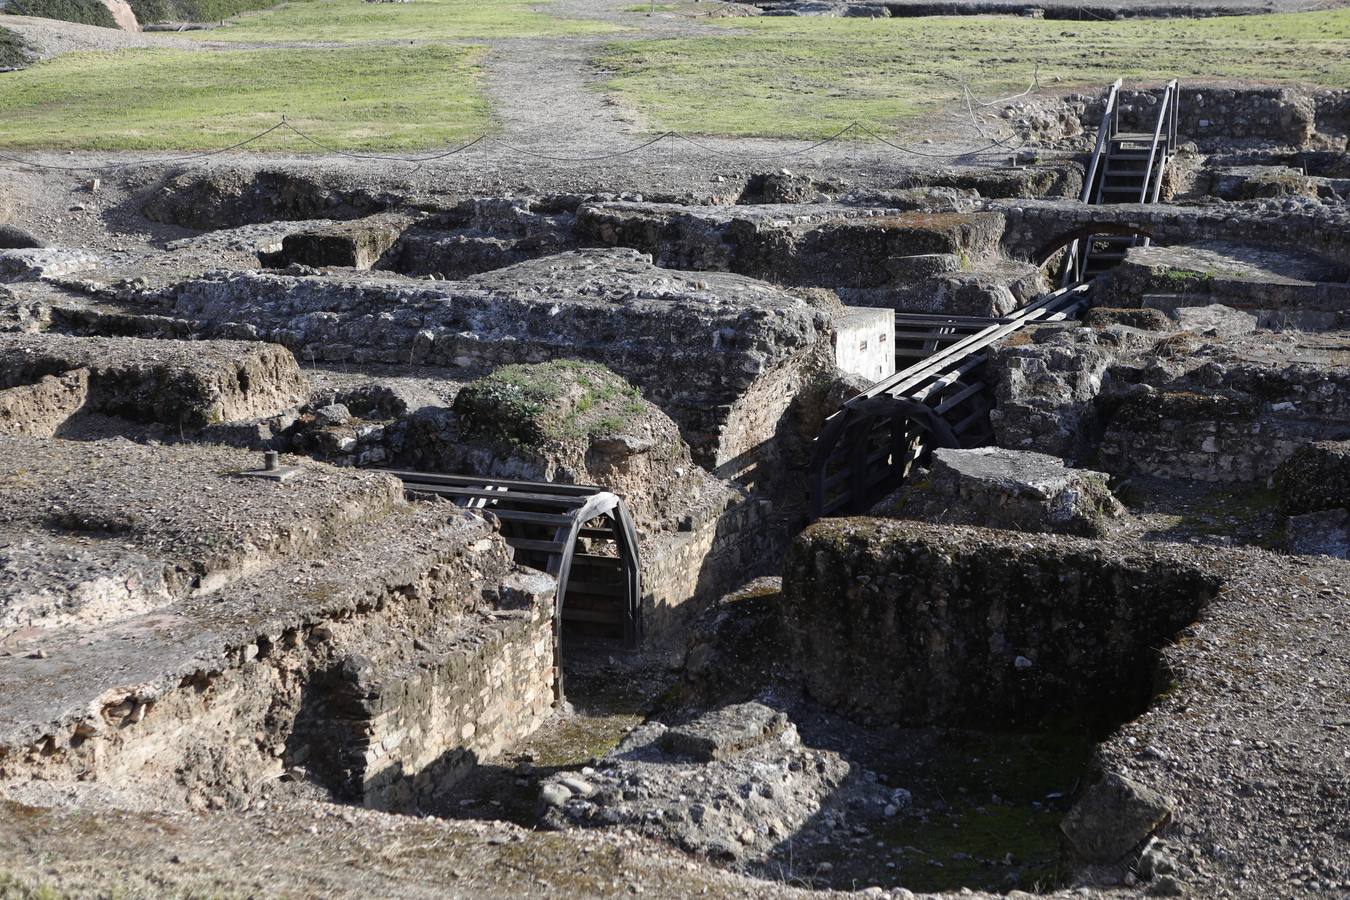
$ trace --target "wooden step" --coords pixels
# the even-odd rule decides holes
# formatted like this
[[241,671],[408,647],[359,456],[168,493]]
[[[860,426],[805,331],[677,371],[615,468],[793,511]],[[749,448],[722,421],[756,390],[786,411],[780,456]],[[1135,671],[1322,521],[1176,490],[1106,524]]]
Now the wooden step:
[[561,615],[565,622],[582,622],[613,625],[622,624],[623,620],[622,614],[616,614],[612,612],[574,608],[569,608],[565,604]]

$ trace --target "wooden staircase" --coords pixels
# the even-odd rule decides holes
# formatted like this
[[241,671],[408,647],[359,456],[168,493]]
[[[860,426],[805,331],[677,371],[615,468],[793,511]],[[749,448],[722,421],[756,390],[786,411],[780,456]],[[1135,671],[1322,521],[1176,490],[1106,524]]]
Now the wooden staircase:
[[[1119,93],[1122,81],[1118,80],[1110,88],[1096,144],[1080,198],[1083,202],[1096,205],[1157,202],[1161,189],[1163,175],[1176,144],[1178,86],[1175,79],[1164,88],[1152,132],[1120,132]],[[1070,246],[1061,283],[1067,285],[1093,278],[1119,264],[1130,247],[1148,245],[1148,238],[1135,235],[1113,235],[1099,234],[1080,239]]]

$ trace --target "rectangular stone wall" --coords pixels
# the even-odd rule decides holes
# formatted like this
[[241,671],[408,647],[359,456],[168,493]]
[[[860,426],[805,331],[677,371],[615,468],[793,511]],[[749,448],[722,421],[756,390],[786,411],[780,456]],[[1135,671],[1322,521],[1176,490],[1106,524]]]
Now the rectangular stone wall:
[[493,611],[462,649],[456,649],[430,667],[418,669],[397,682],[383,681],[378,698],[369,705],[362,738],[361,801],[375,808],[397,810],[442,794],[470,772],[478,762],[499,757],[505,750],[534,731],[553,712],[555,680],[553,637],[553,605],[551,601],[527,609]]
[[769,521],[769,505],[764,501],[744,500],[684,532],[662,536],[659,541],[642,547],[643,611],[644,645],[682,651],[686,626],[693,616],[728,591],[754,576],[772,560],[778,550],[777,533]]
[[827,706],[874,721],[914,725],[1000,727],[1110,725],[1143,710],[1155,691],[1156,652],[1214,596],[1220,582],[1186,559],[1183,547],[1141,545],[1130,548],[1084,539],[860,518],[828,520],[805,530],[794,543],[784,567],[782,615],[791,657],[812,697]]
[[[1265,411],[1257,404],[1219,395],[1202,395],[1177,390],[1122,400],[1109,416],[1099,447],[1100,466],[1108,471],[1221,482],[1266,481],[1298,448],[1315,441],[1350,437],[1350,413],[1330,409],[1327,416],[1308,415],[1311,404],[1305,404],[1301,416],[1292,402],[1281,402],[1279,411]],[[1340,386],[1339,393],[1350,389]]]

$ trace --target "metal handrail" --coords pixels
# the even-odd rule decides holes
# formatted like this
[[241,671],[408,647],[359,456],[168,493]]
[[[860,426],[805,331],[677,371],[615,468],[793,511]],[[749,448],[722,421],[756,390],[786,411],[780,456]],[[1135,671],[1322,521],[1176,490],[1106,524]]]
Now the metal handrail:
[[1083,188],[1080,194],[1080,202],[1086,203],[1090,201],[1095,179],[1101,159],[1110,139],[1118,130],[1118,119],[1119,111],[1117,102],[1123,79],[1118,79],[1110,86],[1096,143],[1085,178]]
[[[1110,140],[1117,133],[1119,125],[1119,113],[1118,96],[1124,80],[1118,78],[1110,87],[1105,103],[1095,146],[1086,172],[1080,196],[1080,202],[1090,204],[1100,165]],[[1061,288],[1081,279],[1080,239],[1069,246],[1061,283]]]
[[[1162,180],[1167,166],[1168,156],[1175,148],[1177,122],[1179,106],[1178,101],[1179,94],[1178,81],[1174,79],[1166,85],[1150,151],[1146,180],[1142,188],[1140,201],[1146,203],[1157,203],[1160,196]],[[1154,165],[1164,126],[1167,127],[1168,140],[1155,172]],[[1138,240],[1137,245],[1147,247],[1151,245],[1151,240],[1146,236]]]
[[[1154,168],[1165,125],[1168,131],[1169,150],[1171,145],[1174,119],[1172,112],[1173,101],[1177,90],[1177,81],[1173,80],[1166,86],[1156,122],[1145,172],[1149,174],[1141,188],[1139,201],[1143,203],[1156,201],[1160,191],[1162,171],[1165,167],[1166,159],[1163,160],[1155,176]],[[1152,200],[1150,201],[1150,190],[1152,190]]]

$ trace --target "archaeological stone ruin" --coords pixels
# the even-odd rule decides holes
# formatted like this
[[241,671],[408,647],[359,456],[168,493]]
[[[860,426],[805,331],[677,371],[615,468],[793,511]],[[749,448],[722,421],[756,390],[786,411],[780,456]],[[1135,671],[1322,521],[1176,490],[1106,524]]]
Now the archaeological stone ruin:
[[[1091,92],[1007,101],[1033,153],[877,165],[843,162],[610,169],[540,165],[531,181],[454,168],[412,171],[368,161],[247,157],[141,163],[104,175],[96,193],[63,171],[0,169],[13,224],[0,273],[0,896],[606,896],[995,895],[1277,897],[1350,893],[1350,90],[1119,83]],[[911,16],[907,3],[774,3],[752,4],[763,15]],[[74,188],[96,225],[62,224]],[[1070,8],[1037,3],[1040,16],[1077,18]]]

